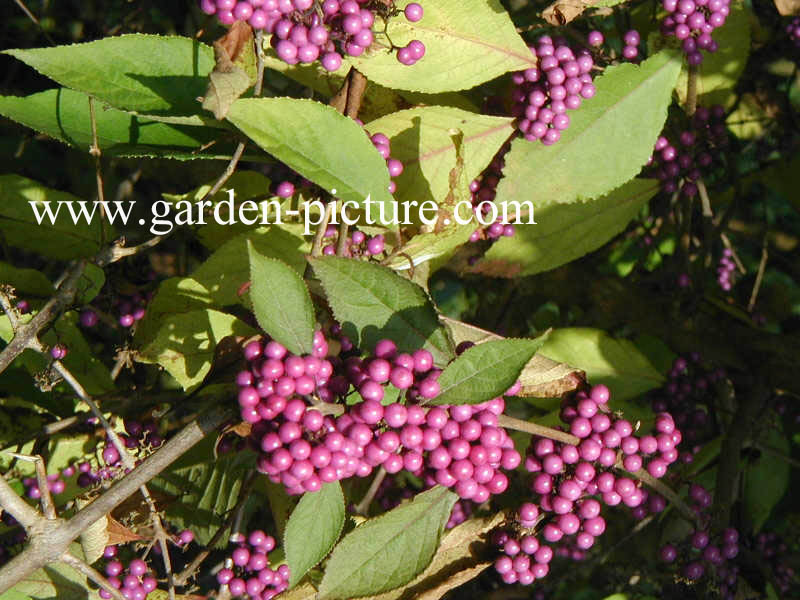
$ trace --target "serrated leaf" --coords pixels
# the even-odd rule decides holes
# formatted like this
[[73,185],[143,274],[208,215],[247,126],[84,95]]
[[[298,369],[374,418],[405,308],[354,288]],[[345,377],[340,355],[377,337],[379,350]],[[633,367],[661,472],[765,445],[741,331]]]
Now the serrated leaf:
[[492,245],[483,259],[469,270],[489,276],[511,277],[526,276],[553,269],[578,258],[598,248],[623,230],[642,208],[658,191],[658,181],[636,178],[598,199],[582,203],[547,205],[535,212],[536,224],[515,225],[516,232],[513,238],[502,238]]
[[310,569],[317,565],[331,550],[341,534],[344,525],[345,515],[344,497],[339,482],[325,483],[318,492],[306,492],[292,513],[285,530],[284,546],[290,571],[289,588],[294,587]]
[[399,203],[414,201],[421,203],[430,200],[441,204],[450,190],[449,173],[456,164],[457,151],[452,132],[457,130],[463,133],[463,139],[460,145],[460,154],[463,159],[462,180],[462,196],[469,198],[468,185],[485,169],[499,149],[513,132],[513,119],[483,115],[455,108],[439,106],[427,106],[395,112],[367,124],[366,128],[372,133],[383,133],[390,138],[392,157],[402,161],[404,168],[403,173],[395,179],[397,186],[395,198]]
[[342,115],[332,108],[314,101],[288,98],[238,99],[230,108],[227,119],[267,152],[307,178],[344,201],[355,202],[358,207],[362,205],[368,195],[375,204],[383,204],[388,219],[393,217],[394,203],[388,191],[390,180],[385,162],[375,149],[362,128],[354,121]]
[[682,64],[676,53],[664,51],[645,60],[641,65],[625,64],[607,68],[604,74],[594,80],[597,90],[596,96],[584,102],[580,109],[570,112],[571,123],[557,144],[549,146],[519,138],[512,142],[511,149],[505,158],[504,176],[499,182],[495,203],[530,201],[536,209],[555,203],[568,203],[595,198],[607,193],[633,178],[651,156],[653,146],[664,125],[674,85]]
[[[212,144],[220,135],[219,129],[163,123],[100,105],[95,105],[98,145],[105,156],[117,156],[168,157],[182,160],[201,159],[229,159],[235,149],[232,143],[223,141],[217,144]],[[87,94],[65,88],[59,88],[34,94],[24,97],[0,96],[0,114],[19,123],[87,153],[93,142]],[[265,156],[256,151],[247,153],[244,158],[250,160],[263,160]],[[202,150],[207,144],[209,149]]]
[[267,228],[259,228],[237,236],[221,245],[213,254],[192,273],[192,278],[208,289],[211,303],[219,307],[240,303],[243,299],[239,292],[242,285],[252,279],[248,251],[248,244],[252,245],[253,249],[263,256],[278,260],[290,266],[298,275],[303,273],[306,263],[304,252],[309,246],[304,240],[277,226]]
[[[401,16],[389,19],[388,34],[394,45],[404,46],[414,39],[420,40],[426,47],[425,56],[412,66],[402,68],[394,53],[389,53],[379,44],[374,45],[376,49],[350,61],[369,79],[391,88],[431,93],[468,89],[508,72],[536,66],[534,58],[517,32],[507,12],[498,0],[439,0],[424,4],[424,16],[419,22],[411,23]],[[386,38],[378,33],[376,41],[385,43]]]
[[582,328],[566,328],[553,330],[538,353],[553,360],[565,362],[586,372],[588,381],[592,384],[605,384],[612,390],[611,407],[617,401],[623,401],[663,385],[665,378],[636,347],[632,342],[624,339],[615,339],[600,329]]
[[457,496],[445,488],[437,487],[416,495],[412,502],[400,506],[376,518],[367,520],[352,531],[337,545],[326,567],[326,571],[319,589],[320,600],[348,599],[388,591],[408,583],[429,565],[436,551],[445,526]]
[[[519,376],[522,386],[519,396],[523,396],[543,398],[557,398],[568,392],[575,390],[583,382],[583,375],[580,370],[563,362],[556,362],[538,353],[525,365]],[[479,344],[494,340],[503,340],[504,338],[492,332],[446,317],[441,318],[450,333],[456,345],[468,341]]]
[[[213,452],[214,436],[209,436],[190,450],[157,477],[150,485],[159,492],[177,497],[175,501],[168,504],[165,510],[170,523],[180,528],[191,528],[199,545],[206,545],[223,522],[227,513],[236,505],[242,484],[246,476],[253,469],[255,457],[251,452],[230,453],[215,458]],[[259,502],[254,496],[245,507],[247,511],[252,510]],[[228,544],[224,535],[216,547],[221,548]]]
[[119,109],[163,115],[193,115],[199,111],[198,97],[203,95],[208,75],[214,67],[213,50],[196,40],[186,37],[130,34],[102,39],[92,42],[47,48],[15,49],[5,51],[62,85],[88,94]]
[[[753,16],[745,3],[740,0],[730,3],[730,12],[723,26],[715,30],[713,36],[719,47],[718,52],[710,53],[701,50],[704,59],[698,69],[697,92],[702,105],[721,104],[727,107],[734,102],[736,96],[733,92],[746,65],[751,46],[750,20]],[[685,104],[687,95],[688,68],[684,66],[676,84],[676,90],[681,102]]]
[[320,279],[335,316],[345,329],[346,335],[371,350],[382,337],[392,339],[401,351],[411,351],[424,347],[433,353],[435,364],[444,365],[453,357],[453,346],[445,330],[439,321],[436,311],[424,290],[414,283],[398,275],[391,270],[371,263],[336,257],[310,258],[316,276]]
[[397,271],[404,271],[446,255],[468,241],[472,233],[475,229],[475,225],[460,225],[452,223],[440,232],[422,233],[414,236],[396,252],[391,255],[385,262],[385,266]]
[[526,339],[507,339],[487,342],[467,349],[443,370],[438,380],[441,387],[440,393],[430,404],[478,404],[500,396],[514,384],[525,366],[545,341],[546,335],[534,340]]
[[[752,524],[754,532],[758,532],[763,526],[773,509],[784,496],[789,488],[791,466],[788,462],[762,450],[761,456],[750,463],[743,474],[744,480],[743,500],[745,509],[745,513]],[[784,456],[792,455],[789,442],[783,433],[776,429],[770,428],[769,433],[763,441],[764,445]]]
[[[16,175],[0,175],[0,230],[6,244],[35,252],[51,258],[66,260],[94,255],[100,249],[102,220],[94,217],[89,224],[83,218],[74,223],[68,210],[71,205],[77,214],[77,203],[80,199],[68,193],[50,189],[35,181]],[[50,206],[53,213],[58,212],[55,223],[51,223],[45,212],[45,206]],[[37,222],[31,202],[35,205],[43,219],[41,225]],[[59,240],[58,244],[53,243],[54,238]]]
[[150,343],[139,352],[136,359],[141,362],[157,364],[167,370],[186,391],[191,391],[200,385],[210,370],[216,346],[222,338],[233,335],[247,337],[254,335],[256,331],[234,316],[214,310],[206,309],[170,315],[160,320],[158,332]]
[[274,339],[282,344],[291,352],[298,355],[311,353],[313,349],[314,319],[314,311],[308,290],[304,282],[294,270],[283,262],[263,256],[248,242],[251,287],[250,294],[255,315],[262,328]]

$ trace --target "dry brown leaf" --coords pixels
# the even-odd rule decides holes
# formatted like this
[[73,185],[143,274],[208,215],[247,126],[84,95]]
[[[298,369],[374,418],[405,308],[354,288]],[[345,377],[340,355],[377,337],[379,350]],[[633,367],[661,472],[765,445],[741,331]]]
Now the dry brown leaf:
[[209,75],[209,83],[205,96],[202,100],[203,108],[212,112],[218,120],[224,119],[232,103],[255,83],[255,54],[252,28],[245,22],[237,21],[231,27],[227,34],[214,42],[215,68]]
[[581,15],[584,11],[595,3],[594,1],[576,0],[557,0],[542,12],[542,17],[550,24],[556,26],[562,26],[572,21]]
[[775,5],[779,13],[784,16],[791,16],[800,14],[800,0],[775,0]]
[[107,545],[113,545],[145,539],[144,538],[123,525],[111,516],[107,516],[107,530],[108,538]]

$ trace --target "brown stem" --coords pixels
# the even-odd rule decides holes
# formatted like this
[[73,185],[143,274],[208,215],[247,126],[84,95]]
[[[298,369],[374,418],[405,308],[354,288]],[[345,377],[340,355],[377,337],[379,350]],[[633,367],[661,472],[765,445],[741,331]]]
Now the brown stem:
[[368,511],[369,507],[378,491],[387,474],[386,470],[381,466],[377,474],[373,479],[367,491],[361,501],[354,508],[355,513],[361,515],[366,515]]
[[697,86],[699,71],[698,65],[688,65],[687,89],[686,112],[689,117],[693,116],[697,107]]
[[29,348],[34,339],[38,343],[38,335],[51,321],[58,317],[63,310],[73,302],[77,292],[77,284],[83,273],[86,264],[85,261],[80,261],[68,271],[68,275],[59,290],[29,322],[19,328],[14,337],[0,353],[0,374],[25,350]]
[[762,282],[768,258],[768,237],[766,232],[765,232],[762,243],[762,253],[758,269],[748,305],[748,312],[752,312],[755,306]]
[[85,576],[104,589],[116,600],[125,600],[125,598],[119,590],[113,587],[109,581],[100,573],[82,560],[74,556],[70,552],[65,552],[61,557],[61,561],[68,565]]
[[552,428],[547,427],[501,414],[498,417],[498,425],[505,428],[524,432],[562,442],[563,443],[576,446],[581,442],[580,438],[565,432]]

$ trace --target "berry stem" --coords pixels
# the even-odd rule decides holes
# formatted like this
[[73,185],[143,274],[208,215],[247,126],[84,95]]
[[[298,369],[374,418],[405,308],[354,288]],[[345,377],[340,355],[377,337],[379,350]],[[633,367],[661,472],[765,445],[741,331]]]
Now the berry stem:
[[[684,518],[693,523],[698,523],[698,516],[683,500],[673,489],[658,479],[649,474],[646,469],[640,469],[639,471],[631,473],[632,476],[639,480],[671,502],[681,514]],[[621,463],[614,466],[621,469]]]
[[357,514],[366,516],[370,505],[379,489],[381,484],[385,478],[387,473],[383,467],[380,467],[376,475],[371,482],[370,486],[362,499],[354,508],[355,513]]
[[498,416],[498,425],[505,428],[524,432],[562,442],[563,443],[573,445],[578,445],[581,440],[577,437],[568,433],[552,428],[546,427],[502,414]]
[[693,116],[697,108],[697,82],[699,73],[699,69],[698,65],[689,64],[688,69],[687,88],[686,112],[689,117]]
[[91,580],[99,586],[104,589],[116,600],[125,600],[125,598],[119,590],[111,585],[111,583],[100,573],[82,560],[76,557],[69,552],[65,552],[61,557],[61,561],[68,565]]

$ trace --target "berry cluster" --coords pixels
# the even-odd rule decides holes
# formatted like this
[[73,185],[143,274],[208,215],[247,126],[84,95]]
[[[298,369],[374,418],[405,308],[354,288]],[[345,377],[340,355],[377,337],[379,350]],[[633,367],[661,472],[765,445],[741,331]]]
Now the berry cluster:
[[655,412],[670,411],[683,435],[683,440],[679,447],[681,463],[691,463],[695,454],[702,448],[702,443],[718,435],[717,427],[712,418],[714,384],[725,377],[725,371],[721,369],[707,370],[702,364],[700,354],[692,353],[687,357],[676,357],[669,372],[667,384],[652,396],[651,405]]
[[254,530],[246,536],[239,534],[235,536],[237,545],[225,562],[224,568],[217,572],[216,578],[219,585],[227,585],[232,596],[246,596],[253,600],[269,600],[283,591],[288,587],[289,575],[289,569],[287,565],[281,565],[276,570],[270,569],[269,554],[276,546],[275,539],[260,530]]
[[733,259],[733,253],[731,249],[725,248],[717,268],[717,280],[721,289],[725,291],[730,291],[732,288],[732,282],[731,280],[736,268]]
[[[371,0],[325,0],[319,3],[312,0],[200,0],[201,9],[207,14],[217,16],[221,23],[229,25],[237,21],[246,21],[254,28],[272,34],[271,43],[280,59],[291,65],[300,63],[309,64],[318,60],[327,71],[335,71],[340,68],[344,55],[358,57],[373,44],[375,37],[372,29],[377,14],[385,19],[400,13],[393,4]],[[402,64],[412,65],[425,55],[425,45],[418,40],[414,40],[405,47],[398,49],[397,58]],[[423,7],[416,3],[409,3],[402,12],[408,21],[416,22],[423,18]]]
[[118,319],[119,324],[124,327],[131,327],[136,322],[142,319],[146,313],[146,305],[152,297],[152,292],[143,293],[136,293],[127,298],[116,298],[114,304],[119,314]]
[[[503,555],[495,563],[496,569],[506,583],[519,582],[526,585],[547,575],[554,551],[551,546],[563,541],[569,542],[569,554],[582,558],[585,551],[592,547],[596,538],[604,532],[606,524],[601,514],[601,502],[612,507],[622,503],[633,509],[643,506],[649,495],[632,478],[615,476],[609,469],[620,466],[631,473],[641,470],[646,456],[654,455],[645,466],[652,477],[663,478],[669,465],[677,460],[675,446],[682,439],[669,413],[661,413],[656,417],[655,434],[637,437],[630,422],[616,417],[607,407],[610,395],[607,386],[597,385],[588,392],[581,391],[563,401],[560,416],[568,426],[570,433],[581,440],[576,446],[536,436],[532,437],[524,467],[533,474],[531,489],[537,496],[537,502],[527,502],[520,507],[517,519],[523,534],[519,538],[510,532],[502,532],[499,544]],[[663,510],[663,503],[653,496],[649,499],[656,511]],[[540,529],[542,541],[529,531],[544,522]]]
[[[735,574],[732,583],[725,581],[731,574],[731,567],[726,562],[733,559],[739,554],[739,532],[730,526],[715,536],[709,528],[710,517],[708,510],[712,504],[712,494],[701,485],[691,484],[689,488],[689,498],[694,512],[698,515],[701,526],[695,530],[685,539],[676,543],[665,544],[660,550],[659,557],[665,563],[675,563],[680,557],[682,576],[691,581],[696,581],[708,574],[714,574],[729,588],[735,586]],[[735,590],[726,589],[723,598],[733,600]]]
[[[496,196],[496,189],[503,174],[502,172],[505,164],[504,156],[510,149],[510,143],[506,143],[501,148],[478,179],[474,180],[470,183],[471,200],[475,213],[488,214],[492,209],[491,204]],[[499,215],[497,220],[487,227],[476,229],[469,238],[469,242],[476,242],[481,239],[497,240],[502,236],[511,237],[515,232],[514,226],[510,224],[503,224],[502,219]]]
[[[150,571],[146,562],[138,557],[125,564],[117,558],[117,546],[107,546],[104,553],[105,558],[110,559],[106,564],[104,570],[110,584],[121,592],[125,598],[132,600],[146,600],[149,594],[157,588],[157,580]],[[113,596],[104,589],[99,589],[99,596],[104,599],[109,599]]]
[[713,31],[724,24],[730,12],[730,0],[663,0],[662,5],[668,14],[661,23],[661,33],[666,36],[674,36],[682,42],[682,47],[687,56],[687,60],[690,65],[699,65],[703,60],[702,50],[712,53],[717,51],[719,45],[712,38]]
[[648,163],[654,170],[655,177],[661,181],[661,190],[668,194],[680,192],[691,198],[698,194],[697,181],[710,171],[721,148],[727,145],[728,139],[724,123],[725,113],[721,106],[715,105],[710,109],[703,107],[698,107],[693,117],[690,127],[678,135],[679,144],[675,144],[665,136],[660,136],[656,142],[653,155]]
[[515,87],[512,93],[512,115],[518,118],[517,127],[528,141],[539,140],[546,145],[552,145],[560,139],[561,132],[569,127],[570,119],[566,113],[579,107],[583,98],[590,99],[597,93],[590,74],[594,63],[591,53],[586,48],[574,53],[565,39],[542,36],[530,50],[537,61],[537,66],[513,74],[512,81]]
[[791,591],[798,583],[795,571],[786,560],[789,550],[787,543],[780,535],[772,532],[762,532],[755,537],[755,551],[770,564],[779,593],[783,597],[791,597]]

